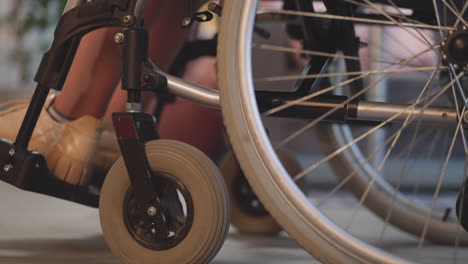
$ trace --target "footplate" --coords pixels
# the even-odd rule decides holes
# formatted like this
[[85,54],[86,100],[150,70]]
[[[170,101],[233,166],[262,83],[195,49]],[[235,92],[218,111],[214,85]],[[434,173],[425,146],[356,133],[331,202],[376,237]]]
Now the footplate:
[[97,208],[99,203],[99,195],[90,191],[90,188],[86,186],[79,186],[66,183],[57,179],[50,174],[47,168],[47,164],[45,158],[38,152],[27,150],[21,150],[21,148],[15,148],[12,142],[0,138],[0,180],[6,182],[23,190],[39,193],[74,202],[88,206]]

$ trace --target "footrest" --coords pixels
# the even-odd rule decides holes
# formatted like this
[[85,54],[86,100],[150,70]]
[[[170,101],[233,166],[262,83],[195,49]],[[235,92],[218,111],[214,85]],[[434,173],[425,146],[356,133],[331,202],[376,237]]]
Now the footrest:
[[24,190],[43,194],[97,208],[99,205],[99,196],[96,192],[92,192],[88,186],[82,186],[74,185],[61,181],[50,175],[45,158],[38,152],[27,150],[16,149],[13,143],[6,140],[0,139],[0,180],[8,183]]

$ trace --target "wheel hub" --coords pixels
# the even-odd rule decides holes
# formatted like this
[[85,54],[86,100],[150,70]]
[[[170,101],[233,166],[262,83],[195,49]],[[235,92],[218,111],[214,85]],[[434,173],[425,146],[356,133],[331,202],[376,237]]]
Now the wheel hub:
[[[124,207],[123,214],[125,223],[129,232],[139,244],[152,250],[167,250],[176,246],[183,241],[190,229],[194,218],[194,212],[192,199],[190,194],[184,185],[174,177],[163,173],[158,172],[152,174],[152,182],[160,197],[160,207],[159,209],[152,206],[146,209],[146,214],[142,216],[139,212],[138,207],[132,188],[127,193],[124,203]],[[165,234],[161,232],[158,223],[153,218],[158,212],[158,210],[161,210],[164,214],[169,233]]]
[[239,207],[246,213],[252,216],[256,216],[260,217],[269,215],[268,211],[264,207],[252,189],[243,173],[239,174],[234,181],[232,191]]
[[446,64],[452,64],[455,68],[459,69],[464,68],[468,68],[468,29],[464,28],[459,29],[461,30],[453,31],[449,32],[442,43],[441,50],[441,54],[445,65]]

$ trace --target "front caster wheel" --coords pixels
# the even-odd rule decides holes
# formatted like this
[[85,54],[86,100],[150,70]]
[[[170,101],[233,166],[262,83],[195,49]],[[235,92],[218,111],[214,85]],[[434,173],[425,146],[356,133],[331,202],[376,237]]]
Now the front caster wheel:
[[105,240],[112,251],[123,263],[132,264],[175,263],[179,264],[190,263],[207,263],[217,254],[225,240],[228,232],[230,211],[227,191],[223,180],[217,167],[200,151],[184,143],[170,140],[158,140],[145,143],[145,150],[149,165],[153,173],[152,180],[159,192],[161,209],[168,216],[166,220],[170,231],[168,236],[162,238],[158,231],[158,227],[153,223],[145,223],[135,212],[135,201],[127,172],[122,157],[117,161],[110,170],[103,185],[100,201],[100,220]]
[[[280,226],[264,207],[252,189],[243,173],[233,152],[229,152],[224,157],[219,164],[219,167],[228,187],[231,204],[231,222],[237,229],[241,233],[268,236],[273,236],[279,233],[282,229]],[[283,163],[285,168],[290,175],[296,175],[301,171],[301,167],[293,155],[286,151],[278,148],[276,152],[279,158]],[[303,184],[302,182],[296,182],[301,189]]]

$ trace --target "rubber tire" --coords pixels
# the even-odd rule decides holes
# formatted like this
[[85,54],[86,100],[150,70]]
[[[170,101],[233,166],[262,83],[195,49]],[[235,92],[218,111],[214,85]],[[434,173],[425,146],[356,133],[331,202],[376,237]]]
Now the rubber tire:
[[[326,218],[293,183],[291,179],[277,176],[286,174],[284,167],[270,166],[269,162],[274,161],[278,162],[277,157],[271,156],[262,156],[274,152],[264,129],[260,129],[257,125],[262,120],[258,113],[253,91],[244,91],[245,84],[252,80],[250,69],[246,64],[251,58],[248,54],[252,51],[240,44],[250,40],[250,36],[240,34],[238,29],[253,23],[252,6],[259,0],[231,0],[224,2],[223,13],[218,41],[218,81],[220,89],[221,108],[228,136],[241,166],[249,182],[265,207],[291,236],[305,249],[321,262],[333,264],[342,263],[396,263],[400,264],[408,262],[356,239]],[[258,114],[249,115],[245,112],[254,113]]]
[[176,178],[185,185],[192,198],[195,215],[191,229],[184,240],[173,248],[163,251],[151,250],[137,243],[129,233],[122,214],[125,196],[130,186],[129,178],[122,158],[118,159],[109,172],[104,183],[100,200],[100,221],[105,240],[112,251],[123,263],[132,264],[168,263],[193,264],[208,263],[217,254],[224,242],[228,233],[230,213],[229,200],[226,187],[218,168],[209,158],[196,148],[181,142],[169,140],[159,140],[146,143],[145,148],[148,161],[152,170],[166,173]]
[[[468,245],[468,233],[460,231],[458,220],[455,215],[451,215],[448,219],[444,220],[441,212],[431,214],[431,220],[426,229],[424,229],[427,220],[428,208],[423,207],[405,198],[405,195],[398,195],[398,200],[394,200],[394,194],[395,190],[391,184],[387,182],[378,183],[374,182],[373,187],[368,191],[368,185],[374,174],[365,174],[365,170],[360,170],[361,173],[349,180],[346,186],[358,200],[367,192],[367,197],[363,204],[384,221],[389,211],[393,212],[388,220],[392,225],[406,232],[419,237],[424,231],[426,239],[434,243],[450,245],[456,243],[460,245]],[[319,145],[323,153],[327,155],[341,147],[349,141],[343,141],[343,133],[339,132],[339,127],[334,130],[333,125],[327,125],[315,130],[320,142]],[[338,179],[342,180],[346,178],[351,171],[355,171],[361,161],[349,151],[339,154],[328,162]]]
[[[240,233],[267,236],[275,236],[283,229],[270,214],[266,215],[258,216],[250,214],[240,207],[237,202],[232,189],[233,183],[236,177],[244,177],[243,173],[233,152],[228,152],[222,159],[219,165],[220,170],[227,184],[231,203],[231,223]],[[290,175],[297,175],[301,170],[301,166],[291,153],[281,149],[276,149],[277,153],[284,166]],[[299,187],[303,187],[302,182],[298,182]]]

